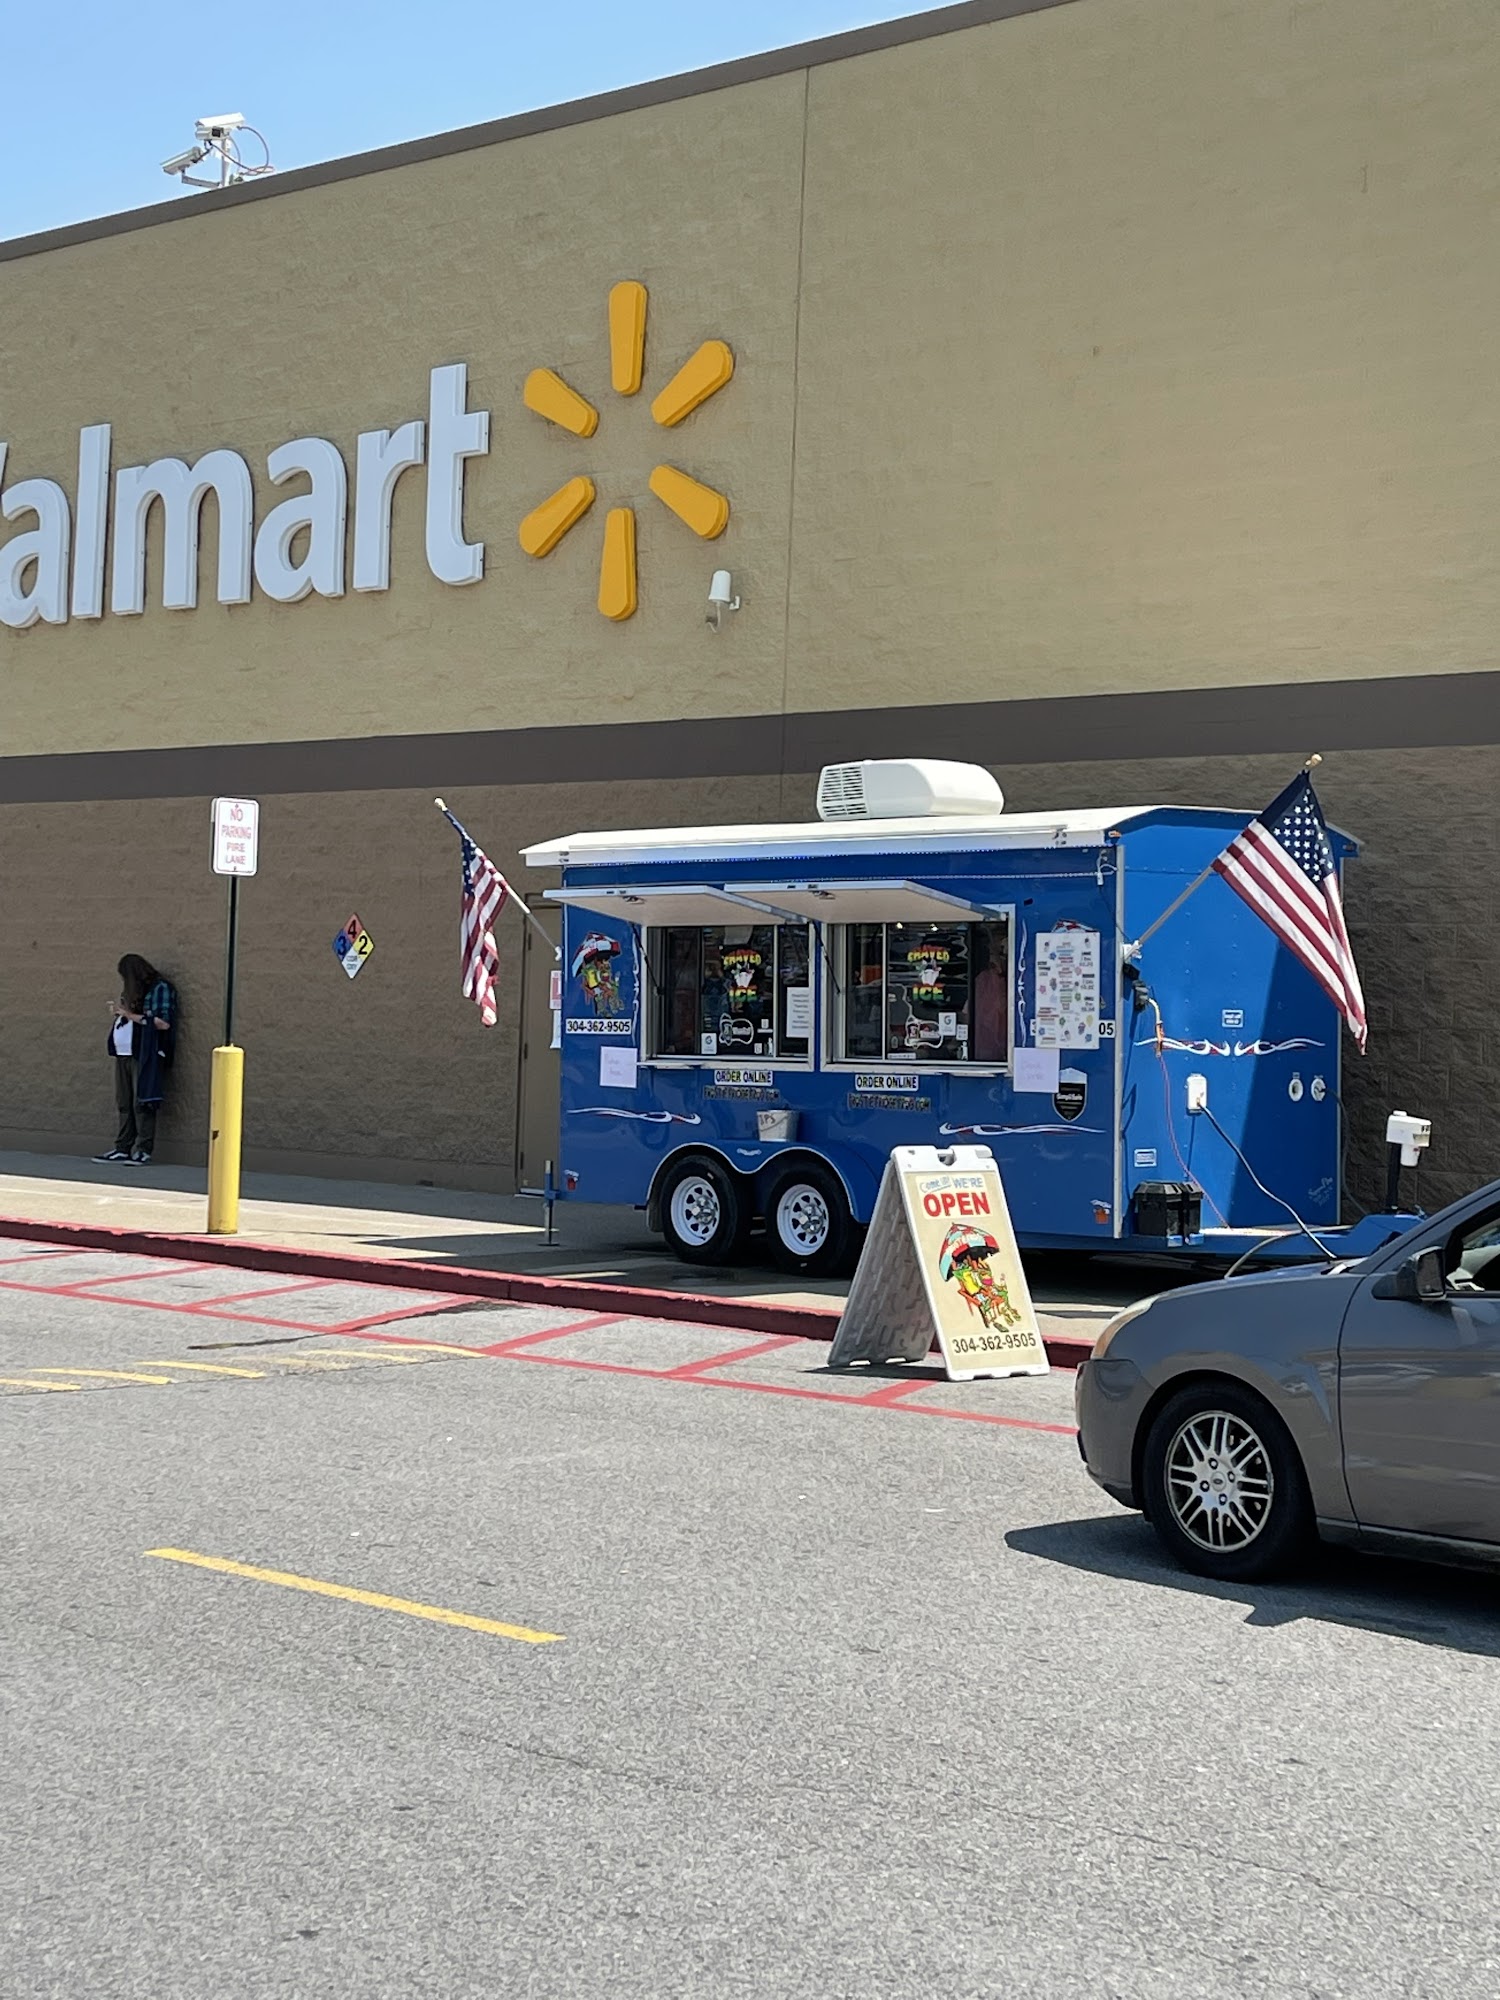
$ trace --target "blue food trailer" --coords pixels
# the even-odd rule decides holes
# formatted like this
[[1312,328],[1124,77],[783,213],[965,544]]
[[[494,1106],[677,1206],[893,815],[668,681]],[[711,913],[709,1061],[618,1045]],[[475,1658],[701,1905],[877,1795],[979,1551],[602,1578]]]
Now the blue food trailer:
[[[782,1268],[820,1274],[847,1264],[870,1217],[887,1157],[896,1145],[985,1143],[996,1153],[1022,1246],[1226,1256],[1288,1238],[1291,1212],[1320,1234],[1340,1223],[1340,1016],[1319,985],[1225,882],[1212,875],[1139,949],[1137,941],[1248,821],[1248,813],[1161,805],[1008,814],[991,774],[975,767],[919,761],[832,765],[821,775],[816,822],[584,833],[527,848],[528,864],[562,871],[546,899],[563,907],[560,1199],[638,1206],[689,1262],[732,1263],[757,1227]],[[1357,846],[1335,832],[1340,861]]]

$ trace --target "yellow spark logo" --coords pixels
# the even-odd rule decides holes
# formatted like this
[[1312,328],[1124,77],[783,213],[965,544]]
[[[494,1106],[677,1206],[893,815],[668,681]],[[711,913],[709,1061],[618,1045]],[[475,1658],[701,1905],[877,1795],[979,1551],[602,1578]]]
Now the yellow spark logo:
[[[734,374],[734,355],[722,340],[710,340],[701,345],[650,404],[657,425],[673,429],[725,386]],[[608,301],[612,388],[623,397],[638,394],[643,380],[647,303],[646,287],[633,280],[613,286]],[[619,505],[606,513],[598,597],[599,611],[614,621],[629,619],[637,608],[636,520],[633,508]],[[723,533],[731,514],[727,497],[671,464],[656,465],[648,481],[651,493],[699,537],[712,541]],[[576,475],[532,510],[519,525],[519,540],[524,552],[539,559],[549,554],[594,504],[597,489],[591,477]],[[552,369],[538,367],[527,376],[523,393],[525,407],[578,438],[591,438],[599,424],[599,411]]]

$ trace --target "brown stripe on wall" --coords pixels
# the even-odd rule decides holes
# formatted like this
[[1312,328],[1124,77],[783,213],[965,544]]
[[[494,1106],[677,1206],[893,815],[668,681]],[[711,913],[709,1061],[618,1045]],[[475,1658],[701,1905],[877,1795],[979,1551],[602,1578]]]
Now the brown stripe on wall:
[[1379,750],[1500,744],[1500,671],[1340,682],[1264,685],[928,706],[314,741],[77,753],[0,759],[0,804],[335,792],[545,783],[804,774],[845,759],[924,755],[1014,765],[1323,750]]
[[1076,0],[968,0],[952,5],[589,97],[301,168],[184,199],[174,199],[0,243],[0,262],[171,222],[194,219],[231,207],[431,160],[714,92],[1071,4]]

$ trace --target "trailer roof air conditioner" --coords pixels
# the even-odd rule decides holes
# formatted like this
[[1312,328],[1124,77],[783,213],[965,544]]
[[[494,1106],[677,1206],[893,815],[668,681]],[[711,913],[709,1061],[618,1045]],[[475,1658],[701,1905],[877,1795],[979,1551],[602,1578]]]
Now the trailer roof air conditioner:
[[1000,817],[1005,801],[996,779],[984,768],[964,763],[919,759],[850,762],[823,767],[818,783],[817,809],[820,820],[911,819],[934,817]]

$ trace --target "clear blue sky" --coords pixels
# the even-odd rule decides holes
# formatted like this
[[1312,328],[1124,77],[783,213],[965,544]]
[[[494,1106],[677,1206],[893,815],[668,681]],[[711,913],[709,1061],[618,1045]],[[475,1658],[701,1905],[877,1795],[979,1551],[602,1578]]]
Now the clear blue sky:
[[689,4],[689,0],[560,0],[522,7],[507,0],[209,0],[169,7],[154,0],[52,0],[52,5],[6,7],[7,85],[0,129],[0,240],[181,195],[159,163],[191,145],[195,116],[240,110],[267,135],[277,167],[298,166],[928,9],[910,0],[776,0],[749,6]]

